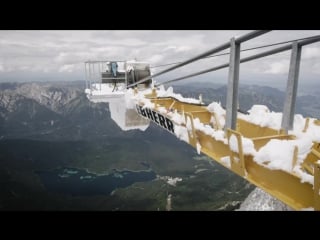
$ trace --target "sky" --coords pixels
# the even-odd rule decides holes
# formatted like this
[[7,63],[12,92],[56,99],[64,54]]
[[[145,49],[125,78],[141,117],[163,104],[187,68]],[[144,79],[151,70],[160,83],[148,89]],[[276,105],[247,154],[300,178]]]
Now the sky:
[[[247,33],[252,30],[206,30],[188,31],[184,30],[126,31],[121,30],[103,31],[73,31],[67,30],[59,31],[55,30],[41,31],[37,30],[23,31],[2,31],[0,33],[0,82],[27,81],[81,80],[85,80],[84,62],[88,60],[132,60],[147,61],[153,66],[185,60],[227,42],[233,37],[238,37]],[[277,54],[250,62],[241,64],[240,71],[240,82],[267,84],[271,82],[285,84],[288,73],[290,58],[290,51]],[[306,83],[317,82],[320,75],[320,42],[303,47],[300,74],[300,82]],[[291,31],[275,30],[251,40],[242,44],[240,49],[244,49],[289,40],[320,35],[320,31],[300,30]],[[229,56],[223,56],[198,61],[159,77],[155,79],[159,82],[229,62]],[[200,81],[227,82],[228,69],[223,69],[212,73],[185,80],[189,82]],[[265,47],[264,49],[242,52],[240,57],[245,57],[263,51],[271,49]],[[154,73],[166,68],[153,68]]]

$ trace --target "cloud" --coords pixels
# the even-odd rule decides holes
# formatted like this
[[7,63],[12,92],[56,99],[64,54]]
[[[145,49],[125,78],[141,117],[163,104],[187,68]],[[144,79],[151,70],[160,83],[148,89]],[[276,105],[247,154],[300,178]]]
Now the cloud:
[[28,66],[23,66],[23,65],[18,68],[21,72],[22,71],[30,70],[30,67]]
[[283,60],[276,62],[270,64],[269,67],[264,73],[277,74],[283,74],[288,73],[289,69],[289,60],[285,59],[287,60]]
[[302,57],[300,58],[304,59],[308,59],[319,58],[320,56],[320,48],[318,47],[319,48],[313,47],[305,47],[304,49],[303,47],[302,53]]
[[147,59],[145,60],[147,61],[152,65],[158,64],[161,63],[162,59],[163,61],[164,56],[162,55],[156,54],[158,55],[154,55]]
[[73,72],[75,67],[74,64],[67,64],[62,66],[61,66],[58,71],[58,72],[62,73],[60,72]]
[[176,53],[187,52],[193,49],[191,48],[193,47],[186,45],[176,46],[170,45],[172,46],[169,46],[163,49],[162,51],[163,53],[166,52],[171,52],[169,51]]
[[[320,74],[320,62],[318,61],[314,61],[310,63],[306,66],[305,66],[306,64],[303,65],[303,69],[301,69],[305,71],[303,72],[307,72],[309,74],[311,73],[316,74]],[[319,77],[320,76],[316,77],[319,78]]]
[[[83,72],[84,62],[88,60],[125,60],[136,59],[142,61],[149,61],[153,66],[182,61],[229,41],[232,36],[242,36],[251,30],[205,31],[198,30],[186,31],[160,30],[158,31],[0,31],[0,73],[11,72],[49,73],[56,74],[71,73],[78,76]],[[287,54],[278,54],[259,61],[252,61],[241,66],[241,72],[245,71],[249,75],[256,72],[262,73],[281,74],[288,72],[290,55],[288,50]],[[320,34],[319,31],[274,31],[244,43],[241,47],[242,49],[249,48],[271,43]],[[302,55],[306,76],[309,72],[319,72],[316,68],[320,58],[320,42],[303,48]],[[190,73],[229,62],[229,56],[208,58],[208,59],[193,63],[172,73],[180,76],[186,73]],[[254,54],[254,51],[240,53],[242,57],[248,55]],[[158,68],[155,72],[162,69]]]

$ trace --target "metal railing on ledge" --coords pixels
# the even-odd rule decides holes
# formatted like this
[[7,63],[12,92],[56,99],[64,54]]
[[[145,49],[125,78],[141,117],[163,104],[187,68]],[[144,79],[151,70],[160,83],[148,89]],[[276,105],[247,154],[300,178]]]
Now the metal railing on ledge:
[[236,126],[238,99],[239,76],[240,68],[240,64],[282,52],[290,50],[292,51],[291,55],[289,72],[288,76],[285,101],[283,111],[283,116],[281,125],[285,132],[292,129],[293,123],[295,104],[296,99],[298,82],[302,47],[320,41],[320,36],[318,35],[304,40],[300,40],[280,47],[240,59],[240,51],[241,43],[270,32],[267,30],[257,30],[246,34],[237,38],[232,38],[230,41],[187,60],[143,79],[126,87],[133,87],[150,79],[164,74],[196,61],[215,53],[219,52],[228,48],[230,48],[230,62],[217,66],[184,76],[176,78],[156,84],[155,85],[156,87],[162,85],[182,80],[218,70],[229,67],[229,71],[226,110],[227,112],[225,130],[229,128],[235,130]]

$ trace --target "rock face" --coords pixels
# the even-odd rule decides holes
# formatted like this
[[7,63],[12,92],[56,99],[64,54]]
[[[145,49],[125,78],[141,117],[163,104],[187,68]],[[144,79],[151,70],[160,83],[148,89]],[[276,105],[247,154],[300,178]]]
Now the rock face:
[[257,188],[251,192],[246,199],[240,206],[240,208],[236,210],[239,211],[290,211],[294,210],[283,203],[277,199],[273,197],[261,189]]
[[113,134],[117,131],[115,124],[110,118],[109,108],[107,104],[103,103],[94,104],[88,100],[84,92],[85,83],[80,81],[78,82],[62,82],[54,83],[50,82],[26,83],[0,83],[0,138],[23,138],[43,140],[71,140],[88,139]]
[[29,99],[33,100],[43,106],[57,113],[62,113],[65,106],[69,104],[72,100],[76,99],[79,95],[83,93],[81,88],[75,84],[72,86],[66,86],[56,87],[49,83],[14,83],[10,84],[6,83],[0,85],[0,106],[10,111],[15,111],[14,107],[16,102],[22,99]]

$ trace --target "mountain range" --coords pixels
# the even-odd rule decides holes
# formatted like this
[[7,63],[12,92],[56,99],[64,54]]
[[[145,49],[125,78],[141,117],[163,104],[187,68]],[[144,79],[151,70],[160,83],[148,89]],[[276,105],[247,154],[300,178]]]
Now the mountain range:
[[[198,155],[195,150],[164,130],[151,123],[147,130],[143,132],[138,130],[122,131],[110,117],[108,103],[91,103],[84,93],[85,84],[83,81],[72,82],[18,83],[0,83],[0,182],[2,187],[0,191],[0,210],[163,210],[167,209],[167,199],[170,194],[171,210],[232,210],[237,208],[254,187],[243,179],[230,172],[204,155]],[[144,182],[136,182],[124,188],[117,188],[109,195],[76,196],[59,192],[51,192],[36,172],[43,171],[71,171],[66,168],[84,169],[94,174],[115,174],[114,170],[153,171],[158,177],[152,181]],[[265,104],[273,111],[281,111],[285,93],[275,88],[250,85],[251,86],[240,86],[239,93],[240,110],[247,111],[254,104]],[[218,101],[225,105],[226,86],[205,84],[173,85],[174,91],[186,97],[197,97],[201,93],[205,102]],[[296,112],[319,118],[317,103],[320,99],[316,94],[298,96]],[[183,179],[175,185],[170,185],[168,179]],[[78,182],[80,188],[83,182]]]

